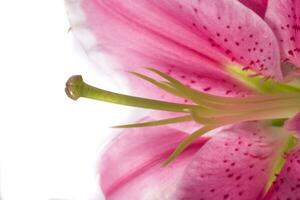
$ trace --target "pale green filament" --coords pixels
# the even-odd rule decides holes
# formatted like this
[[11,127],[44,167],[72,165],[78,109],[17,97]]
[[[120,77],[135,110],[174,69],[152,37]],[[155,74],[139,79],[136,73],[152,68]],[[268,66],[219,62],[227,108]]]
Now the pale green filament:
[[151,83],[157,87],[175,96],[181,97],[185,98],[185,96],[181,94],[178,90],[171,85],[170,84],[159,81],[158,81],[147,76],[139,73],[133,72],[129,72],[132,74],[138,77]]
[[275,127],[282,127],[287,119],[285,118],[277,118],[279,119],[274,119],[271,121],[271,125]]
[[165,166],[169,164],[175,159],[191,144],[198,138],[208,132],[218,127],[219,126],[205,126],[200,129],[196,131],[192,134],[184,139],[178,146],[175,150],[163,164],[162,166]]
[[[229,109],[227,112],[223,111],[215,114],[211,114],[208,116],[204,118],[207,119],[207,123],[203,123],[206,124],[220,124],[218,123],[227,124],[236,123],[245,121],[260,120],[274,119],[283,118],[288,118],[296,114],[299,107],[297,106],[284,106],[280,108],[265,109],[255,110],[250,110],[247,112],[229,112]],[[200,122],[204,121],[203,120],[203,116],[201,112],[197,111],[193,111],[191,115],[195,118],[193,119],[198,122],[198,117]]]
[[228,97],[224,97],[207,94],[191,88],[184,85],[175,79],[166,74],[155,69],[149,68],[148,69],[166,79],[167,80],[169,85],[176,89],[180,92],[180,95],[192,100],[199,104],[204,103],[210,103],[211,105],[220,104],[245,104],[262,102],[280,100],[288,99],[293,98],[299,99],[300,95],[299,92],[295,92],[274,94],[259,94],[259,93],[254,96],[250,96],[246,98],[240,97],[234,97],[236,98]]
[[[243,71],[233,70],[230,72],[241,78],[241,80],[259,91],[255,95],[244,98],[240,97],[224,97],[207,94],[186,86],[177,80],[166,74],[155,69],[147,68],[152,72],[164,79],[162,82],[140,73],[131,72],[136,76],[175,96],[191,100],[194,104],[182,104],[131,96],[115,93],[100,89],[94,87],[84,83],[81,76],[74,76],[69,79],[66,86],[66,92],[70,98],[76,100],[82,97],[119,104],[149,109],[182,113],[187,113],[187,115],[173,118],[127,125],[115,126],[115,128],[127,128],[142,127],[157,126],[194,120],[204,126],[181,142],[173,153],[164,164],[165,165],[169,163],[173,160],[187,147],[200,136],[216,128],[226,125],[241,122],[255,120],[285,119],[294,115],[299,111],[300,105],[300,89],[296,87],[270,80],[262,82],[261,78],[256,77],[249,80]],[[267,93],[259,93],[261,92],[269,92]],[[272,84],[273,89],[270,89]]]
[[[169,85],[178,90],[178,93],[182,96],[189,98],[193,98],[198,104],[208,108],[212,110],[217,110],[220,114],[220,111],[228,111],[241,113],[241,111],[249,112],[249,110],[254,111],[264,109],[272,109],[281,108],[286,106],[291,107],[300,105],[300,94],[295,92],[291,93],[269,94],[260,94],[252,96],[245,98],[237,97],[231,98],[233,97],[224,97],[216,96],[204,93],[190,88],[185,86],[175,79],[157,70],[149,68],[152,71],[168,80]],[[143,79],[148,80],[146,79],[150,77],[147,77],[143,75]],[[173,90],[173,94],[175,93]]]
[[284,159],[285,154],[289,152],[298,144],[298,140],[293,135],[289,135],[283,143],[282,147],[279,151],[277,158],[275,161],[275,165],[273,169],[270,177],[265,189],[265,191],[268,191],[271,186],[276,179],[276,175],[279,174],[285,163],[285,157]]
[[[143,79],[148,81],[154,84],[158,87],[162,89],[180,97],[185,97],[193,100],[200,105],[212,111],[208,113],[201,113],[206,115],[213,114],[215,117],[215,109],[218,114],[227,113],[236,114],[240,114],[244,112],[255,111],[270,109],[274,109],[286,107],[291,107],[300,105],[300,95],[297,93],[282,94],[262,95],[257,95],[253,97],[241,98],[223,97],[206,94],[190,88],[185,86],[175,79],[159,71],[150,68],[148,69],[163,77],[169,81],[167,88],[165,84],[164,84],[144,75],[134,73]],[[177,92],[173,90],[177,88]]]
[[252,75],[256,73],[249,69],[247,70],[243,70],[239,67],[234,65],[227,65],[227,69],[230,74],[231,74],[244,84],[253,89],[265,93],[279,93],[296,92],[300,92],[300,88],[296,86],[282,83],[275,81],[271,79],[266,79],[261,75],[254,76]]
[[188,115],[189,116],[185,116],[179,117],[166,119],[162,120],[152,121],[141,123],[129,124],[125,125],[113,126],[113,128],[130,128],[143,127],[158,126],[170,124],[184,122],[188,121],[192,121],[193,120],[192,116]]

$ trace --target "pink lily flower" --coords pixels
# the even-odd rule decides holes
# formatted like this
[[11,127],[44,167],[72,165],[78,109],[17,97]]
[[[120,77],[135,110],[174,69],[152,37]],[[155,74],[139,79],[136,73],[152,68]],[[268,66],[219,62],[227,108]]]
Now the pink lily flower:
[[[164,200],[300,200],[300,148],[297,142],[299,127],[300,88],[295,82],[300,65],[300,0],[239,0],[74,0],[66,1],[72,29],[90,56],[97,61],[100,55],[104,55],[113,60],[119,72],[133,71],[134,76],[129,76],[130,83],[135,92],[152,99],[141,98],[117,94],[95,88],[84,83],[79,75],[68,80],[66,93],[72,98],[85,97],[109,102],[159,110],[155,115],[146,118],[137,124],[119,126],[127,129],[111,142],[102,156],[99,169],[100,185],[106,198],[110,200]],[[151,121],[163,116],[171,117],[165,120]],[[142,82],[137,77],[147,81]],[[196,130],[191,134],[190,129]]]

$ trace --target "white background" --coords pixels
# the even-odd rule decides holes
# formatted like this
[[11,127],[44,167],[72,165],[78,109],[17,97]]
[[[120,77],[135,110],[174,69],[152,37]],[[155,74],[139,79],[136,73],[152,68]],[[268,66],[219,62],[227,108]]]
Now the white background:
[[132,113],[129,108],[83,99],[75,102],[67,98],[64,92],[64,85],[69,76],[80,73],[88,82],[106,89],[124,92],[124,88],[120,87],[107,74],[103,74],[99,68],[93,63],[88,58],[77,43],[72,34],[68,33],[69,25],[65,12],[63,0],[7,0],[0,1],[0,190],[1,200],[42,200],[46,199],[67,200],[77,200],[102,199],[98,187],[96,173],[96,165],[103,143],[116,132],[107,127],[122,123]]

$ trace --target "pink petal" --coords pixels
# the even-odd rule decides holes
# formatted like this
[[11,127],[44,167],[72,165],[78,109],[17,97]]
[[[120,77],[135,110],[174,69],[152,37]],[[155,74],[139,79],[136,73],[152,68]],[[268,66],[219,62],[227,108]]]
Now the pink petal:
[[277,150],[281,143],[278,135],[274,135],[271,131],[258,125],[258,123],[253,122],[236,125],[231,128],[219,132],[197,153],[190,164],[186,168],[178,189],[173,199],[180,199],[197,200],[201,199],[206,200],[253,200],[260,199],[267,182],[273,166],[275,156],[278,155]]
[[[156,0],[136,0],[132,1],[122,0],[68,0],[67,5],[70,15],[70,20],[72,24],[72,29],[81,40],[89,53],[101,52],[112,56],[117,62],[116,64],[126,71],[131,70],[138,71],[145,67],[153,67],[166,72],[188,84],[192,85],[198,89],[223,95],[241,92],[244,88],[238,86],[237,82],[223,71],[225,64],[238,62],[243,67],[249,67],[268,76],[281,77],[279,62],[279,50],[276,39],[269,27],[262,19],[250,10],[235,0],[206,0],[202,1]],[[86,42],[86,35],[81,34],[84,30],[92,34],[94,38]],[[144,88],[140,82],[134,85],[134,89]]]
[[268,3],[268,0],[238,0],[241,2],[246,6],[251,9],[263,18],[264,18]]
[[286,162],[280,173],[277,177],[275,182],[274,182],[265,199],[266,200],[296,200],[300,199],[300,149],[298,148],[299,149],[289,154],[286,159]]
[[287,130],[297,132],[299,135],[300,133],[300,113],[297,114],[293,117],[285,122],[284,126]]
[[161,164],[165,161],[170,154],[176,147],[183,138],[187,136],[185,133],[165,127],[158,127],[156,128],[130,129],[125,131],[110,144],[102,156],[99,172],[100,174],[100,184],[107,200],[124,200],[157,199],[166,198],[173,193],[174,187],[175,184],[183,170],[192,157],[209,138],[201,138],[192,145],[174,162],[169,166],[161,169]]
[[268,8],[266,14],[266,20],[271,26],[276,34],[278,39],[280,43],[281,51],[282,56],[284,61],[288,61],[300,67],[300,0],[277,0],[275,1],[269,1]]

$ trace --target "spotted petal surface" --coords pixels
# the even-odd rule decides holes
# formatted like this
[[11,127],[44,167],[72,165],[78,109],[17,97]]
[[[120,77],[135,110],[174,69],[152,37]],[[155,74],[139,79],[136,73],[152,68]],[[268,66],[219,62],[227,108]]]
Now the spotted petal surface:
[[160,127],[143,129],[131,129],[126,131],[112,142],[104,153],[100,165],[100,184],[107,200],[118,200],[127,199],[138,200],[143,199],[156,200],[178,200],[186,199],[190,200],[209,199],[218,199],[247,200],[260,199],[263,197],[266,184],[268,181],[276,159],[278,155],[278,150],[282,142],[282,137],[277,134],[273,129],[267,129],[254,122],[235,125],[229,128],[218,130],[210,139],[206,138],[202,138],[198,140],[192,145],[170,165],[165,168],[159,167],[162,163],[178,144],[187,135],[180,131],[164,127]]
[[288,155],[287,154],[286,162],[284,166],[281,171],[277,177],[265,199],[266,200],[299,200],[300,198],[300,151],[299,146],[296,151],[292,152]]
[[245,123],[241,125],[236,125],[229,129],[222,131],[214,136],[195,156],[185,170],[179,186],[173,199],[204,200],[254,200],[262,198],[266,184],[269,178],[277,152],[278,148],[281,143],[280,139],[271,131],[258,126],[256,123]]
[[[168,73],[195,88],[220,95],[240,93],[245,89],[235,80],[223,71],[226,64],[237,64],[244,68],[249,68],[267,76],[282,77],[279,65],[279,50],[275,36],[269,27],[258,15],[236,0],[194,0],[188,1],[182,0],[66,0],[72,29],[90,54],[100,53],[112,56],[116,66],[124,70],[140,71],[145,67],[152,67]],[[139,80],[139,84],[134,83],[134,89],[138,90],[140,88],[145,91],[144,86]],[[91,37],[86,37],[88,32]],[[157,96],[163,96],[160,92]]]
[[278,38],[280,44],[283,61],[290,62],[294,64],[300,68],[300,0],[277,0],[275,1],[269,1],[268,10],[267,8],[266,18],[267,22],[271,25]]

